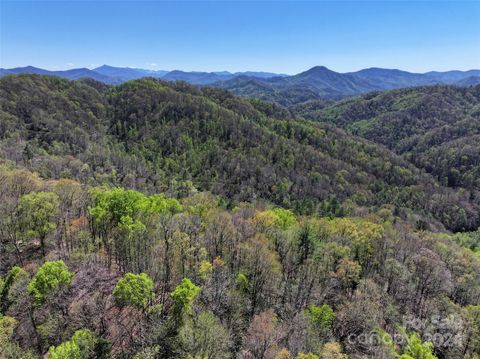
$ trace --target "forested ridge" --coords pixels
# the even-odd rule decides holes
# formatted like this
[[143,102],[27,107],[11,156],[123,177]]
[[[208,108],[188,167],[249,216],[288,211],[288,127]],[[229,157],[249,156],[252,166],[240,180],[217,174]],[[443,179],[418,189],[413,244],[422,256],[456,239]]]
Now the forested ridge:
[[480,136],[480,86],[473,86],[464,88],[451,86],[431,86],[397,90],[380,93],[374,93],[346,100],[327,106],[322,101],[315,107],[315,102],[298,105],[294,112],[309,119],[332,123],[347,130],[352,133],[386,146],[421,168],[432,174],[444,185],[478,190],[480,186]]
[[[480,357],[480,265],[479,200],[477,187],[442,183],[401,155],[329,124],[296,118],[302,106],[289,110],[268,102],[238,98],[221,89],[203,88],[146,78],[111,87],[91,80],[72,81],[48,76],[20,75],[0,78],[0,357],[11,358],[235,358],[294,359],[399,358],[403,359],[472,358]],[[337,104],[309,104],[307,109],[330,115]]]
[[368,68],[354,72],[346,73],[335,72],[323,66],[315,66],[300,73],[292,75],[250,71],[232,73],[227,71],[212,72],[184,71],[179,70],[167,71],[103,65],[94,69],[82,68],[74,68],[62,71],[52,71],[31,66],[13,68],[9,69],[0,68],[0,77],[6,76],[10,74],[34,74],[55,76],[73,80],[88,78],[100,81],[106,84],[117,85],[126,81],[148,77],[158,78],[167,81],[176,81],[180,80],[194,85],[211,86],[225,88],[240,96],[255,97],[277,102],[283,105],[291,105],[314,99],[339,99],[368,92],[425,85],[448,84],[461,86],[478,85],[480,81],[480,70],[457,71],[457,70],[442,72],[413,73],[396,69],[374,68]]
[[358,207],[379,207],[392,204],[402,216],[430,221],[436,228],[441,222],[446,228],[457,230],[476,229],[479,223],[478,206],[478,192],[456,191],[440,184],[404,159],[381,147],[348,134],[330,125],[294,120],[289,112],[282,108],[259,100],[248,101],[231,95],[223,90],[209,88],[199,89],[183,83],[172,84],[153,79],[136,80],[114,87],[91,81],[70,81],[47,76],[21,75],[1,78],[2,151],[4,158],[38,172],[44,178],[71,178],[93,185],[108,183],[148,192],[188,192],[190,187],[220,195],[233,206],[238,202],[264,200],[292,209],[297,213],[332,215],[354,211]]

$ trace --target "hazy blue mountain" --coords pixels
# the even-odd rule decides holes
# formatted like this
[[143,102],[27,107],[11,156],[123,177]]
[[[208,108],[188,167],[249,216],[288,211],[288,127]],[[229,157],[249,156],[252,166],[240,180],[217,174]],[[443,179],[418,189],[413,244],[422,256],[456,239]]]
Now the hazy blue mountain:
[[6,72],[6,74],[16,74],[27,73],[43,75],[49,74],[53,73],[50,71],[35,67],[31,66],[27,66],[25,67],[20,67],[8,69],[1,69],[1,70]]
[[216,71],[212,73],[222,76],[228,76],[232,75],[232,73],[228,71]]
[[371,68],[349,73],[339,73],[322,66],[317,66],[294,76],[276,77],[261,79],[242,79],[236,78],[220,82],[213,85],[227,89],[238,95],[250,97],[259,97],[263,99],[275,101],[284,105],[292,104],[314,99],[337,99],[368,92],[410,87],[439,84],[453,84],[466,86],[478,83],[476,77],[480,70],[437,72],[430,72],[425,74],[415,73],[393,69]]
[[81,68],[77,69],[74,69],[62,71],[55,71],[50,73],[57,76],[66,78],[72,80],[77,80],[83,78],[91,78],[95,80],[110,84],[117,84],[121,82],[119,79],[101,74],[87,68]]
[[5,75],[14,74],[11,71],[6,69],[0,68],[0,77],[7,76]]
[[168,71],[102,65],[92,70],[86,68],[72,69],[64,71],[51,71],[31,66],[8,69],[0,69],[0,77],[10,74],[30,73],[44,75],[53,75],[73,80],[83,78],[91,78],[107,84],[117,84],[127,81],[147,77],[159,78],[168,81],[175,81],[180,80],[196,85],[222,87],[240,96],[255,97],[276,102],[287,106],[310,100],[323,99],[335,100],[368,92],[438,84],[453,84],[459,86],[466,86],[478,84],[480,77],[480,70],[458,71],[415,73],[394,69],[370,68],[348,73],[341,73],[333,71],[323,66],[316,66],[304,72],[292,76],[267,72],[248,71],[231,73],[227,71],[207,72],[193,71],[189,72],[180,70]]
[[309,100],[322,98],[331,99],[339,99],[348,96],[371,91],[379,90],[382,88],[367,80],[362,79],[350,74],[343,74],[335,72],[323,66],[317,66],[299,74],[292,76],[280,76],[264,79],[248,77],[236,78],[214,84],[215,85],[229,90],[238,95],[245,96],[253,96],[268,100],[276,101],[284,105],[289,105]]
[[159,78],[163,77],[169,71],[158,70],[158,71],[142,69],[138,68],[120,67],[115,67],[107,65],[103,65],[92,70],[94,71],[110,77],[114,77],[122,81],[126,81],[140,78],[148,76]]
[[77,80],[83,78],[89,78],[109,84],[116,84],[122,82],[114,77],[107,76],[86,68],[80,68],[61,71],[51,71],[31,66],[26,67],[21,67],[9,69],[0,69],[0,76],[4,76],[10,74],[21,74],[25,73],[32,74],[47,75],[56,76],[73,80]]
[[83,77],[88,77],[109,84],[116,84],[135,79],[146,77],[150,77],[161,78],[165,80],[172,81],[180,80],[199,85],[207,85],[215,82],[222,81],[245,75],[261,78],[270,78],[276,76],[287,76],[266,72],[250,72],[252,71],[232,73],[227,71],[213,72],[189,72],[177,70],[172,71],[158,70],[151,70],[138,68],[120,67],[115,67],[107,65],[103,65],[92,70],[85,68],[74,69],[62,71],[51,71],[31,66],[8,69],[0,69],[0,76],[4,76],[10,74],[28,73],[44,75],[52,75],[74,80]]
[[232,73],[227,71],[211,72],[200,72],[196,71],[188,72],[179,70],[175,70],[165,74],[161,79],[172,81],[179,80],[188,82],[192,84],[203,85],[209,85],[213,84],[217,82],[226,81],[240,77],[244,76],[262,79],[269,79],[275,77],[284,77],[288,75],[277,74],[268,72],[258,72],[252,71],[238,72]]
[[382,89],[391,89],[407,87],[420,86],[439,84],[456,84],[472,76],[480,76],[480,70],[458,71],[456,70],[443,72],[433,71],[425,73],[413,73],[396,69],[368,68],[355,72],[351,72],[351,74],[378,84]]
[[287,77],[290,75],[283,74],[279,74],[268,72],[244,71],[246,72],[237,72],[233,74],[235,75],[242,76],[246,76],[259,78],[263,78],[282,77]]
[[439,81],[428,75],[417,73],[413,73],[396,69],[368,68],[355,72],[351,72],[350,74],[370,82],[382,89],[391,89],[435,84]]
[[324,93],[326,97],[343,97],[347,95],[351,95],[381,89],[381,87],[367,80],[359,78],[350,74],[344,74],[333,71],[323,66],[316,66],[302,73],[289,77],[277,80],[277,83],[284,83],[298,85],[309,86],[317,89],[320,93]]
[[455,85],[460,86],[474,86],[480,84],[480,76],[471,76],[466,78],[465,78],[456,82],[455,81]]
[[173,71],[169,72],[162,77],[162,79],[170,81],[174,81],[179,80],[187,82],[198,85],[207,85],[215,83],[215,82],[227,80],[236,76],[230,73],[220,72],[195,72],[197,71],[188,72],[177,70]]
[[480,70],[474,69],[475,70],[461,71],[455,70],[443,72],[432,71],[424,74],[435,79],[441,83],[450,84],[456,83],[472,76],[480,76]]

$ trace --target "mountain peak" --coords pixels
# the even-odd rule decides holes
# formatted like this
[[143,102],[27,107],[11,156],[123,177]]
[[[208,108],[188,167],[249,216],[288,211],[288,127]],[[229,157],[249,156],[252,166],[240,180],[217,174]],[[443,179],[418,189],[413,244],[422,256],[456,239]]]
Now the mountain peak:
[[105,64],[102,65],[93,69],[94,71],[98,70],[111,69],[116,69],[115,67]]
[[324,66],[314,66],[308,70],[302,73],[305,73],[303,74],[310,73],[331,73],[335,72],[331,70]]

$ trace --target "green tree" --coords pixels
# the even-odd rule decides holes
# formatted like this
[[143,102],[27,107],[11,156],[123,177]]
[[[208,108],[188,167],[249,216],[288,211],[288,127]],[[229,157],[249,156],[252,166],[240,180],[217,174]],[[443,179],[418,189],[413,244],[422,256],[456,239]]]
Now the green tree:
[[398,358],[403,359],[438,359],[433,353],[433,344],[429,342],[422,342],[418,334],[413,333],[408,336],[408,344],[405,348],[402,355]]
[[23,269],[17,266],[13,266],[9,271],[5,277],[3,281],[2,285],[0,285],[0,313],[4,313],[8,309],[9,303],[8,295],[11,287],[16,279],[21,275],[28,275]]
[[180,203],[175,199],[166,197],[165,194],[156,194],[149,197],[149,205],[148,210],[152,213],[162,215],[172,215],[181,212],[183,209]]
[[380,225],[363,219],[337,218],[336,219],[324,221],[324,229],[329,236],[340,236],[348,240],[352,251],[353,259],[359,263],[364,268],[371,264],[370,260],[374,249],[382,240],[384,236],[384,228]]
[[33,192],[20,197],[20,203],[17,209],[19,218],[18,227],[18,237],[28,239],[26,240],[39,239],[43,256],[45,256],[46,236],[56,228],[56,224],[54,220],[59,200],[57,194],[50,192]]
[[309,257],[313,252],[315,248],[315,235],[313,230],[309,223],[302,225],[298,233],[297,238],[298,264],[303,264]]
[[192,304],[194,300],[200,291],[200,287],[193,284],[190,279],[184,278],[178,286],[174,290],[171,294],[170,294],[174,302],[172,309],[174,316],[178,318],[183,316],[183,314],[189,313],[191,309]]
[[108,342],[100,338],[94,333],[87,329],[80,329],[75,332],[71,339],[55,347],[55,346],[50,347],[48,353],[50,359],[94,359],[105,358],[109,351],[110,347]]
[[6,316],[0,314],[0,344],[5,345],[6,342],[10,339],[13,334],[13,331],[17,323],[17,322],[14,317]]
[[312,305],[307,308],[306,313],[310,321],[316,329],[323,333],[328,332],[331,328],[334,321],[336,317],[336,315],[332,308],[328,304],[324,304],[319,306]]
[[280,227],[280,228],[285,230],[289,228],[295,224],[296,222],[296,218],[292,211],[290,210],[278,207],[278,208],[273,209],[272,211],[277,217],[275,224]]
[[[169,216],[181,211],[182,207],[176,199],[169,198],[162,194],[157,194],[149,196],[134,190],[126,190],[122,188],[115,188],[97,187],[90,191],[93,205],[88,208],[93,220],[94,235],[98,236],[102,241],[104,247],[107,251],[109,262],[113,257],[123,271],[141,272],[147,270],[153,260],[152,249],[154,242],[152,237],[147,235],[147,224]],[[165,262],[170,260],[166,255]]]
[[17,324],[18,324],[16,319],[12,317],[8,316],[3,316],[0,312],[0,358],[5,359],[34,359],[39,357],[32,352],[23,350],[17,343],[15,343],[12,339],[13,332]]
[[133,190],[126,190],[122,188],[115,188],[111,189],[103,187],[98,187],[91,190],[91,194],[93,201],[93,206],[89,207],[89,211],[94,221],[94,223],[104,235],[108,235],[108,231],[119,224],[127,218],[134,220],[143,218],[146,216],[154,214],[164,215],[177,213],[181,211],[182,207],[176,199],[166,197],[164,194],[156,194],[151,196],[147,196],[140,192]]
[[29,293],[37,304],[42,304],[48,296],[56,292],[57,290],[70,284],[74,277],[74,273],[70,272],[68,268],[60,259],[59,261],[47,261],[41,266],[30,282],[27,289]]
[[154,284],[151,278],[145,273],[136,274],[130,273],[126,273],[123,278],[118,281],[113,291],[113,295],[117,303],[121,305],[131,305],[140,308],[145,308],[154,297]]
[[230,337],[228,331],[221,323],[219,319],[214,315],[208,312],[202,312],[197,316],[195,316],[190,320],[186,324],[180,331],[180,335],[187,351],[193,358],[212,358],[225,359],[230,357],[229,348],[231,344]]
[[170,294],[173,302],[169,312],[169,316],[162,329],[161,338],[158,340],[162,342],[161,351],[161,358],[178,357],[185,358],[188,349],[182,339],[180,332],[185,323],[187,316],[191,311],[193,301],[200,291],[200,288],[193,284],[188,278],[184,278],[181,282]]

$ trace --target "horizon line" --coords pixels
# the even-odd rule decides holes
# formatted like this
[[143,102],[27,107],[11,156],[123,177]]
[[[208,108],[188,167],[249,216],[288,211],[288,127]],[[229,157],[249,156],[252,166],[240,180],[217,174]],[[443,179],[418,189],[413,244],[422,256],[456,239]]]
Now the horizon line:
[[382,67],[374,66],[362,68],[356,70],[343,72],[336,71],[324,65],[315,65],[297,73],[273,72],[275,71],[261,70],[243,70],[239,71],[219,70],[214,71],[200,70],[183,70],[178,68],[171,70],[162,69],[162,68],[157,69],[128,66],[114,66],[105,63],[101,65],[81,66],[70,66],[66,68],[54,68],[54,69],[32,65],[19,66],[13,67],[1,67],[2,70],[11,70],[21,68],[31,67],[52,72],[76,70],[77,69],[86,69],[93,71],[101,67],[106,66],[114,68],[122,69],[139,70],[155,72],[168,72],[179,71],[189,73],[219,73],[226,72],[232,74],[248,72],[270,73],[278,75],[282,75],[293,76],[310,70],[317,67],[323,67],[331,71],[341,74],[347,74],[369,69],[395,70],[415,74],[426,74],[430,72],[443,72],[458,71],[462,72],[475,71],[479,71],[480,68],[471,68],[464,70],[460,70],[456,68],[445,70],[430,70],[423,72],[417,72],[395,68]]

